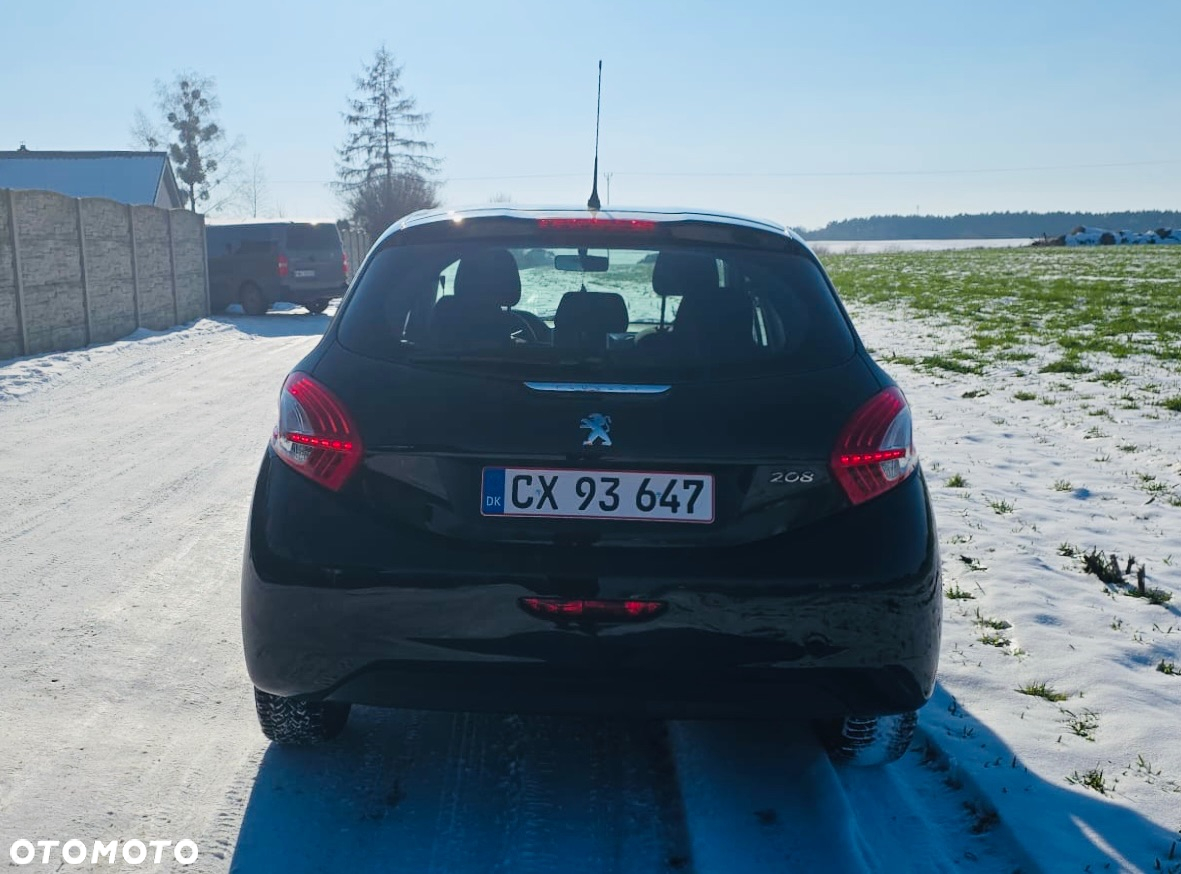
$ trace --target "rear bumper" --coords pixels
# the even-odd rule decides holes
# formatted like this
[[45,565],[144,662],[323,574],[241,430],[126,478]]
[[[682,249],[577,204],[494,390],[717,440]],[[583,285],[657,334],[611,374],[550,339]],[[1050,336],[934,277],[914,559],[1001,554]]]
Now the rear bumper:
[[[772,540],[726,549],[661,549],[658,563],[636,549],[602,549],[575,562],[569,549],[460,544],[355,513],[268,455],[259,477],[243,569],[242,616],[247,667],[255,685],[271,694],[423,709],[639,713],[665,717],[874,715],[915,709],[927,701],[934,684],[940,640],[941,602],[937,540],[925,488],[919,476],[874,502]],[[666,612],[644,623],[584,626],[536,618],[520,609],[518,599],[530,595],[612,598],[647,597],[667,601]]]
[[347,283],[343,279],[338,281],[308,286],[301,285],[297,287],[288,285],[280,285],[276,290],[275,300],[300,304],[341,297],[347,289]]

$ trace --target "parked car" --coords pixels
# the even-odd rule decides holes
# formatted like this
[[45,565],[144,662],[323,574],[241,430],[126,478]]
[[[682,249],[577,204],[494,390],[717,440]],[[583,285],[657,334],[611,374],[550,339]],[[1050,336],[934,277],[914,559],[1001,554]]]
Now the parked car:
[[276,302],[283,301],[302,305],[313,313],[322,313],[332,300],[341,296],[348,283],[349,263],[338,230],[332,222],[261,221],[235,224],[209,224],[206,229],[209,272],[211,311],[220,313],[233,303],[239,303],[247,314],[262,315]]
[[322,340],[290,373],[280,391],[278,421],[256,481],[241,579],[245,657],[264,734],[283,744],[328,740],[344,728],[352,704],[452,710],[625,713],[678,718],[746,717],[815,720],[836,757],[872,764],[901,756],[934,685],[941,631],[941,575],[935,520],[912,439],[910,410],[901,391],[868,354],[818,260],[798,236],[765,222],[702,212],[487,209],[413,214],[375,244]]

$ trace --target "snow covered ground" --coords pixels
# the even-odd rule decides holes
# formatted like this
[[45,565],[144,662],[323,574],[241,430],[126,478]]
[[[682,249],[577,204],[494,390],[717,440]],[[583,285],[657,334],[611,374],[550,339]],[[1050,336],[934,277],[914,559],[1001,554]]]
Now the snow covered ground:
[[[1117,553],[1123,571],[1130,557],[1146,567],[1146,589],[1181,594],[1181,414],[1155,405],[1154,400],[1181,394],[1181,372],[1150,357],[1088,356],[1090,375],[1038,372],[1062,354],[1056,343],[1030,349],[1032,360],[990,367],[982,375],[945,373],[889,363],[890,356],[945,354],[965,345],[956,323],[916,318],[902,308],[854,307],[850,310],[866,343],[901,384],[915,413],[915,434],[937,508],[945,569],[945,590],[963,595],[946,601],[940,692],[923,713],[923,728],[963,775],[983,792],[1032,857],[1047,871],[1099,870],[1109,861],[1116,870],[1181,870],[1181,760],[1176,724],[1181,708],[1181,597],[1158,605],[1083,572],[1083,552]],[[1106,383],[1094,375],[1119,370],[1125,379]]]
[[[289,310],[259,318],[230,316],[86,350],[0,363],[0,550],[5,574],[0,579],[0,865],[14,840],[195,840],[201,852],[195,871],[850,871],[1079,871],[1180,869],[1168,856],[1181,821],[1181,677],[1156,670],[1158,663],[1181,663],[1181,621],[1175,604],[1154,605],[1104,586],[1058,547],[1097,548],[1145,563],[1150,587],[1181,589],[1181,509],[1168,501],[1181,493],[1181,416],[1154,408],[1120,409],[1127,386],[1044,375],[936,376],[900,365],[892,368],[915,408],[918,440],[939,514],[948,587],[974,598],[947,601],[942,683],[922,717],[923,735],[901,763],[879,772],[834,769],[807,733],[789,726],[715,723],[636,724],[622,721],[391,712],[361,708],[338,743],[311,751],[269,748],[257,729],[240,651],[237,586],[246,510],[283,375],[314,343],[328,318]],[[876,354],[957,343],[954,328],[865,307],[854,318]],[[1152,362],[1120,362],[1132,382],[1177,390],[1178,375]],[[1057,703],[1014,691],[1035,682],[1071,697]],[[1014,399],[1012,389],[1032,381],[1053,405]],[[1108,793],[1069,784],[1073,774]]]
[[869,241],[821,241],[809,242],[810,247],[818,253],[832,253],[836,254],[935,251],[983,248],[1012,248],[1028,246],[1034,241],[1030,238],[988,238],[984,239],[891,240]]

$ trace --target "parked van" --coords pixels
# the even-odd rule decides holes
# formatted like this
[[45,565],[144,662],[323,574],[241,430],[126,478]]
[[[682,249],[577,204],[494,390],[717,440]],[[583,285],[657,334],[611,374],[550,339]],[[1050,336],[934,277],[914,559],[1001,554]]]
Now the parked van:
[[259,221],[237,224],[211,224],[206,227],[211,311],[220,312],[238,302],[247,314],[262,315],[278,301],[300,304],[313,313],[323,313],[331,300],[341,296],[348,284],[349,264],[336,224],[329,222]]

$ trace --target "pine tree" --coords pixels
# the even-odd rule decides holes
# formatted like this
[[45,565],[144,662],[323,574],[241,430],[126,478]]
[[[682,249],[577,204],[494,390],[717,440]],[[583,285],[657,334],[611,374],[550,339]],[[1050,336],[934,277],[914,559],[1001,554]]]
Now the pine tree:
[[400,83],[402,68],[383,44],[355,82],[356,94],[348,99],[348,110],[343,116],[347,130],[345,142],[338,150],[337,187],[354,217],[374,238],[399,218],[412,211],[437,205],[436,184],[428,178],[439,168],[439,160],[430,154],[434,144],[414,137],[425,129],[430,115],[417,111],[417,101],[407,94]]

